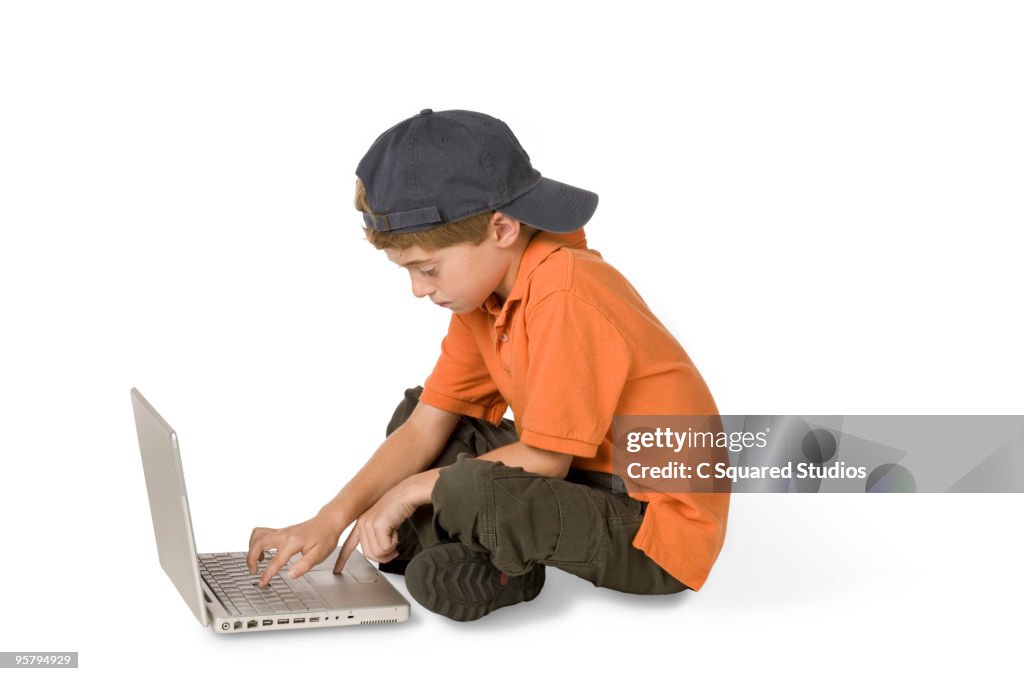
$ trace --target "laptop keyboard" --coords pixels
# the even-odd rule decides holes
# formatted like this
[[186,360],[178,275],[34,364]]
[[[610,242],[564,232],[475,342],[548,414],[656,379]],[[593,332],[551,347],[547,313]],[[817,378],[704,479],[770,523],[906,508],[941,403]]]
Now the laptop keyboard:
[[249,575],[246,560],[247,554],[243,552],[198,554],[201,576],[231,615],[255,615],[327,610],[327,606],[304,576],[294,580],[283,578],[298,556],[294,556],[271,581],[267,588],[259,587],[259,578],[269,561],[260,561],[258,574]]

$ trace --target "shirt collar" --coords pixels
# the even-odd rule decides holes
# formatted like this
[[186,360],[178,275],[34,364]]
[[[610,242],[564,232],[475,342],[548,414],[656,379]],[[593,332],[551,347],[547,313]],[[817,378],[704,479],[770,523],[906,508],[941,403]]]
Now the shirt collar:
[[575,231],[567,233],[552,233],[538,230],[529,241],[522,255],[513,285],[507,298],[502,305],[497,295],[492,293],[481,305],[481,309],[496,317],[495,325],[499,326],[504,323],[505,315],[511,304],[521,299],[526,288],[529,279],[535,269],[551,254],[561,248],[566,247],[587,249],[585,230],[581,228]]

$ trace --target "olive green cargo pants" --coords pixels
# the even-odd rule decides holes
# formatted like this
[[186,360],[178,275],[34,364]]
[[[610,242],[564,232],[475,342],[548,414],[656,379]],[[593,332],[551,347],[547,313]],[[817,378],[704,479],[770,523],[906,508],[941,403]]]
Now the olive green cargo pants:
[[[463,417],[432,467],[443,467],[432,495],[432,504],[420,507],[399,529],[398,557],[380,567],[383,571],[403,573],[405,564],[418,552],[442,541],[458,541],[477,551],[488,553],[493,566],[512,576],[524,574],[538,564],[559,568],[601,587],[634,594],[668,594],[688,589],[631,543],[642,522],[646,504],[611,490],[610,477],[571,469],[566,480],[542,476],[498,463],[474,459],[480,455],[518,440],[512,422],[506,419],[498,427],[479,419]],[[408,389],[387,428],[388,436],[406,420],[416,406],[422,387]]]

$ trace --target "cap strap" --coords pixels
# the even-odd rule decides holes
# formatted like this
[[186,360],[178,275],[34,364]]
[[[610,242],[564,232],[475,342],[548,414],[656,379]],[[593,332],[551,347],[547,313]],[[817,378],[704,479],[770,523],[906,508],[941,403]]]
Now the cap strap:
[[397,212],[381,215],[363,212],[364,222],[367,227],[383,232],[404,230],[409,228],[442,221],[440,215],[436,207],[429,207],[409,211]]

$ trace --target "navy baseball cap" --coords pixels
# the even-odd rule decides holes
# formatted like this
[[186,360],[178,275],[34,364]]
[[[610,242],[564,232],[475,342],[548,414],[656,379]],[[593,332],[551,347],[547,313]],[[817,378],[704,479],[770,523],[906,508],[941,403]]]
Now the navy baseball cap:
[[378,137],[359,163],[356,173],[366,188],[368,202],[376,213],[363,213],[366,226],[381,232],[406,233],[426,230],[491,210],[497,210],[541,230],[562,233],[575,231],[587,223],[597,208],[598,194],[546,178],[533,168],[527,153],[505,123],[485,114],[464,110],[424,111],[393,126]]

